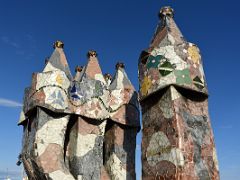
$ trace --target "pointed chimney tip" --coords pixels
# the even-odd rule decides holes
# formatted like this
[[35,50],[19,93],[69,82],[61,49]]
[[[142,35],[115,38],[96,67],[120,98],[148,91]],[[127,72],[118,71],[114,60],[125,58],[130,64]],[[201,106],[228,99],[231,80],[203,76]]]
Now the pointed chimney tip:
[[76,66],[75,71],[76,72],[81,72],[83,68],[83,66]]
[[87,56],[88,58],[93,57],[97,57],[97,52],[94,50],[90,50],[89,52],[88,50]]
[[63,50],[64,44],[62,41],[58,40],[55,42],[54,42],[53,46],[54,50],[56,48],[62,48]]
[[118,70],[120,68],[124,69],[125,67],[124,63],[118,62],[116,65],[116,70]]
[[105,80],[110,79],[108,80],[112,80],[112,78],[111,74],[108,73],[104,74],[104,76]]
[[174,10],[169,6],[164,6],[166,7],[162,7],[160,10],[159,14],[159,18],[162,19],[167,16],[173,18],[174,16]]

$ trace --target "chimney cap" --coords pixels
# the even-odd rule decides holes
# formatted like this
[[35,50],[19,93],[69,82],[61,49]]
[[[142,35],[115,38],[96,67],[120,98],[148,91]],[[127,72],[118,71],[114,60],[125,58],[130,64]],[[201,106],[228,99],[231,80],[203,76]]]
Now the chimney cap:
[[105,79],[109,79],[112,80],[112,77],[110,73],[105,73],[104,76]]
[[124,69],[125,67],[124,63],[120,62],[119,61],[116,65],[116,70],[118,70],[120,68]]
[[62,48],[63,50],[64,44],[62,41],[58,40],[54,42],[53,46],[54,50],[57,46],[57,48]]
[[95,50],[90,50],[89,52],[88,50],[87,56],[88,58],[93,57],[97,57],[98,54],[97,53]]
[[77,65],[75,68],[75,72],[81,72],[83,68],[83,66],[81,66]]
[[162,7],[160,10],[159,14],[159,18],[161,18],[161,19],[167,16],[173,18],[174,16],[174,9],[173,9],[169,6],[165,6],[166,7]]

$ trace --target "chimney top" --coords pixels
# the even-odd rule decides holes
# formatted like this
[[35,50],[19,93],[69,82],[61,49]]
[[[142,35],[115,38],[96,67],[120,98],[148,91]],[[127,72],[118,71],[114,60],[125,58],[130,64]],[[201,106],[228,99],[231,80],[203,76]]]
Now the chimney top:
[[83,68],[83,66],[76,66],[75,68],[75,72],[81,72]]
[[62,41],[58,40],[55,42],[54,42],[53,46],[54,50],[57,46],[57,48],[62,48],[63,50],[64,44]]
[[107,79],[112,80],[112,78],[111,74],[107,73],[105,75],[104,73],[104,78]]
[[162,19],[167,16],[173,18],[174,16],[174,10],[169,6],[164,6],[166,7],[162,7],[160,10],[159,14],[159,18]]
[[124,69],[125,67],[124,63],[120,62],[119,61],[116,65],[116,70],[118,70],[120,68]]
[[88,58],[93,57],[97,57],[97,52],[94,50],[90,50],[89,52],[88,50],[87,56]]

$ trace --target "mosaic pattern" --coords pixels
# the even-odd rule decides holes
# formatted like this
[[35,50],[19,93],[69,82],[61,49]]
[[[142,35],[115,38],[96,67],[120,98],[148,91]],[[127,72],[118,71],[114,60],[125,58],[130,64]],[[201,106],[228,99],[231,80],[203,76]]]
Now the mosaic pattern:
[[96,124],[92,124],[90,120],[83,117],[78,117],[77,121],[70,131],[70,135],[68,149],[68,155],[70,171],[76,179],[80,177],[83,179],[100,179],[101,175],[101,168],[103,164],[103,150],[104,134],[106,123],[106,121],[101,122]]
[[104,146],[106,154],[104,161],[105,161],[105,168],[107,171],[110,177],[110,179],[117,180],[123,179],[130,180],[134,180],[136,179],[135,168],[135,156],[132,154],[135,154],[136,140],[137,129],[133,128],[126,128],[126,127],[115,124],[111,125],[108,124],[108,128],[107,128],[105,146]]
[[208,93],[207,86],[205,80],[205,76],[203,71],[201,57],[200,52],[197,46],[191,43],[185,41],[181,33],[175,23],[173,19],[169,16],[164,16],[161,23],[158,28],[150,45],[150,48],[144,51],[143,52],[140,58],[139,65],[140,96],[142,100],[153,93],[170,85],[174,85],[193,90],[207,95]]
[[[64,179],[109,180],[136,179],[135,162],[136,135],[140,129],[138,95],[128,78],[123,63],[116,64],[116,71],[113,80],[109,74],[103,75],[97,59],[97,53],[93,51],[88,51],[88,62],[86,66],[76,68],[76,76],[72,77],[63,49],[63,42],[57,41],[54,45],[54,51],[42,73],[33,73],[31,86],[25,89],[24,106],[20,116],[19,125],[23,125],[24,131],[22,145],[22,151],[20,156],[29,179],[53,180]],[[142,145],[142,179],[166,179],[170,180],[179,179],[219,180],[219,171],[215,145],[208,112],[208,93],[200,53],[196,45],[186,42],[173,19],[173,9],[166,7],[160,10],[161,23],[157,29],[149,48],[142,52],[139,63],[140,98],[142,109],[143,136]]]
[[71,175],[64,162],[64,138],[67,126],[69,115],[60,114],[52,116],[50,112],[37,107],[36,112],[32,112],[32,114],[24,128],[23,146],[22,153],[24,167],[29,179],[54,179],[54,177],[60,177],[60,175],[62,179],[74,180],[74,177]]
[[207,89],[201,61],[201,56],[196,45],[186,42],[173,19],[173,10],[169,7],[165,7],[160,10],[161,23],[158,27],[150,46],[150,48],[146,50],[141,54],[139,64],[140,98],[142,109],[143,135],[142,144],[142,180],[149,180],[160,179],[169,180],[185,180],[189,179],[194,180],[219,180],[219,172],[215,146],[208,111]]
[[[134,110],[136,115],[139,114],[138,105],[133,101],[137,101],[136,92],[125,72],[124,68],[117,69],[116,74],[110,85],[107,85],[102,73],[96,57],[90,57],[87,65],[81,70],[85,72],[77,72],[77,78],[79,81],[70,77],[66,64],[67,62],[63,50],[57,48],[54,52],[47,64],[42,73],[34,73],[32,81],[32,86],[25,92],[24,113],[26,114],[37,106],[43,107],[53,111],[71,114],[75,114],[98,120],[111,119],[119,123],[139,127],[138,116],[135,122],[132,118],[131,122],[116,118],[116,115],[123,109],[125,109],[129,106],[133,106],[132,110]],[[56,51],[60,54],[58,60],[56,57]],[[61,62],[65,63],[64,68]],[[61,64],[57,69],[57,64]],[[54,67],[52,64],[54,61]],[[67,72],[61,70],[63,69]]]
[[147,160],[150,166],[154,167],[155,166],[160,162],[163,161],[168,161],[175,165],[176,166],[180,166],[178,167],[184,166],[184,158],[182,153],[180,149],[174,148],[172,148],[170,143],[167,137],[163,132],[159,131],[159,132],[153,134],[149,143],[146,154]]
[[43,72],[33,74],[31,87],[25,88],[24,106],[20,116],[19,125],[23,125],[24,131],[22,146],[22,151],[20,156],[29,179],[70,180],[80,179],[84,180],[115,179],[135,179],[135,159],[136,137],[137,133],[140,129],[138,97],[137,93],[128,78],[122,63],[117,64],[115,76],[111,81],[110,75],[104,77],[98,62],[96,51],[88,51],[88,62],[86,66],[76,68],[76,76],[73,78],[70,72],[66,58],[63,51],[63,42],[57,41],[54,45],[55,50],[50,58],[47,62]]

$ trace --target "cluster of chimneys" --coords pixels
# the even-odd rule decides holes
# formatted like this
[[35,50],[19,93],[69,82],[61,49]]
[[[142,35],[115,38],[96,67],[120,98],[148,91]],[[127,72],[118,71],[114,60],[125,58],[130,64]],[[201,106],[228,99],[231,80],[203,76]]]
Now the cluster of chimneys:
[[[58,40],[55,42],[54,42],[53,46],[54,50],[57,46],[57,48],[62,48],[63,50],[64,46],[64,43],[62,41]],[[96,51],[94,50],[90,50],[91,51],[88,51],[87,55],[88,59],[90,57],[97,57],[98,55]],[[111,82],[112,78],[111,74],[110,73],[106,73],[105,72],[104,77],[106,81],[107,82]],[[75,72],[77,73],[81,73],[84,67],[82,66],[77,65],[75,68]],[[120,62],[117,62],[116,67],[115,65],[116,69],[123,68],[124,70],[125,66],[124,63]],[[45,66],[48,63],[49,59],[49,58],[48,56],[45,60]]]

